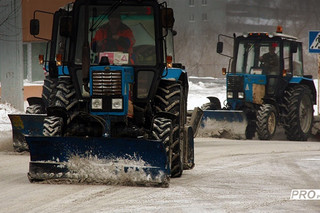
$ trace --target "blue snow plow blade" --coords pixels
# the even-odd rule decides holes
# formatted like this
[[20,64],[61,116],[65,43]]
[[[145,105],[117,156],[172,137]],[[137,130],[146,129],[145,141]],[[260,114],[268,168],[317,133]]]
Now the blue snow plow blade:
[[[238,122],[242,123],[242,122],[246,123],[247,121],[246,117],[244,112],[240,110],[204,110],[203,113],[202,121],[209,119],[213,119],[217,121],[226,121],[231,123],[234,122]],[[203,122],[202,123],[201,125],[203,126]]]
[[148,185],[152,185],[167,186],[169,182],[170,168],[167,156],[166,151],[161,141],[141,139],[119,138],[70,137],[26,137],[27,144],[29,145],[31,162],[30,160],[28,177],[31,182],[36,181],[56,180],[67,179],[69,181],[94,183],[99,184]]
[[237,139],[246,139],[246,130],[248,122],[246,115],[243,111],[239,110],[204,110],[202,119],[198,134],[202,136],[211,137],[219,137]]
[[25,136],[27,135],[32,136],[42,136],[43,132],[43,122],[44,118],[48,115],[44,114],[11,114],[7,115],[9,116],[11,122],[13,138],[13,144],[14,150],[20,152],[24,151],[28,151],[29,149],[25,140]]

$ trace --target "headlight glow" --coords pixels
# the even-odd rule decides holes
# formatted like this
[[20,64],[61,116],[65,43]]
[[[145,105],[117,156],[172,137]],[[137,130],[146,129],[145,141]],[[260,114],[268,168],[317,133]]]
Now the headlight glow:
[[91,105],[92,109],[102,109],[102,99],[98,98],[100,99],[92,99]]
[[243,99],[244,97],[244,93],[242,92],[238,92],[238,97],[239,99]]
[[122,99],[117,98],[113,98],[115,99],[112,99],[112,109],[115,110],[115,109],[120,110],[122,109]]
[[227,92],[227,98],[233,98],[233,92]]

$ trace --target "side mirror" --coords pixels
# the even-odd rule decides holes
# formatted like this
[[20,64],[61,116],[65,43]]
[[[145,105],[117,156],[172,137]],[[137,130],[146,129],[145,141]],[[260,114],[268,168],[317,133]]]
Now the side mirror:
[[162,27],[165,28],[173,28],[175,20],[174,17],[173,9],[171,8],[165,8],[161,9],[161,15]]
[[59,28],[60,35],[66,37],[70,37],[71,35],[72,25],[72,21],[71,17],[62,17],[60,21],[60,30]]
[[38,19],[31,19],[30,22],[30,34],[34,36],[39,35],[40,28],[40,24]]
[[290,47],[291,46],[291,48],[290,48],[292,53],[297,53],[297,43],[291,43]]
[[218,42],[217,45],[217,51],[216,49],[217,53],[221,54],[223,51],[223,42]]
[[177,35],[177,31],[173,30],[172,31],[172,35],[175,36]]

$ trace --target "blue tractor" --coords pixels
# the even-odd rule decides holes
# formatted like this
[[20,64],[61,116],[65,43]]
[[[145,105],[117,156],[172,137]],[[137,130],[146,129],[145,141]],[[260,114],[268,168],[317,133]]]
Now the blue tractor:
[[211,119],[218,121],[224,120],[229,121],[239,121],[245,123],[244,134],[247,139],[252,139],[257,131],[258,139],[265,140],[271,140],[275,133],[277,125],[282,125],[288,140],[301,141],[306,141],[310,134],[313,123],[313,105],[316,104],[316,91],[312,77],[309,75],[304,75],[302,51],[302,44],[297,38],[282,33],[280,26],[275,33],[261,33],[257,32],[231,37],[223,35],[219,35],[219,40],[217,46],[217,52],[223,55],[223,43],[220,38],[223,36],[234,39],[234,51],[228,71],[224,68],[223,71],[226,75],[226,89],[227,94],[226,107],[221,111],[220,101],[214,97],[210,97],[210,103],[205,105],[204,118]]
[[[85,161],[95,160],[92,165],[115,165],[113,174],[129,173],[144,173],[146,178],[142,179],[133,176],[131,182],[147,182],[167,186],[171,177],[181,177],[183,170],[194,168],[194,157],[193,128],[187,124],[188,77],[183,65],[174,62],[173,36],[177,33],[173,30],[174,19],[172,9],[168,8],[165,2],[160,4],[155,0],[77,0],[58,16],[55,29],[51,41],[55,49],[51,49],[49,60],[44,62],[54,86],[48,96],[53,97],[45,106],[45,115],[42,121],[42,135],[25,135],[31,158],[28,176],[31,182],[65,179],[76,179],[76,181],[88,181],[97,182],[104,181],[91,175],[92,171],[83,172],[89,163],[75,170],[73,160],[79,157]],[[117,16],[131,30],[134,37],[131,49],[113,50],[114,41],[105,45],[106,49],[98,48],[95,38],[99,29],[105,26],[113,16]],[[34,18],[30,23],[31,33],[36,37],[39,33],[40,21]],[[28,122],[32,117],[21,121],[26,124],[25,129],[30,129]],[[44,116],[33,114],[34,117]]]

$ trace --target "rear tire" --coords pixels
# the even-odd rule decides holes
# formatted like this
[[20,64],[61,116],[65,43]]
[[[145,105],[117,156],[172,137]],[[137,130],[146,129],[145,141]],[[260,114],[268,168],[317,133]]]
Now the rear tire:
[[248,120],[248,126],[247,124],[245,135],[246,133],[246,139],[253,139],[255,137],[256,127],[257,129],[256,121],[254,120]]
[[171,167],[172,157],[172,151],[170,147],[172,143],[172,122],[171,120],[166,118],[158,117],[159,118],[155,118],[153,124],[152,137],[157,140],[161,140],[163,142],[169,162],[170,167]]
[[26,114],[43,114],[46,112],[43,112],[42,106],[38,104],[33,104],[35,105],[28,106],[26,109]]
[[288,140],[297,141],[306,141],[310,134],[312,128],[313,118],[313,108],[312,97],[313,99],[312,93],[309,87],[305,85],[299,85],[289,88],[285,93],[284,101],[285,109],[285,116],[284,114],[285,125],[284,126],[286,135]]
[[277,111],[273,104],[265,104],[263,105],[262,105],[258,111],[257,116],[257,128],[258,138],[261,140],[271,140],[274,135],[276,131],[277,121]]
[[181,99],[181,85],[175,81],[162,80],[159,85],[159,87],[155,98],[156,112],[169,112],[175,115],[177,119],[172,123],[173,130],[172,137],[172,141],[171,148],[172,152],[171,171],[171,177],[181,177],[183,170],[183,141],[180,137],[181,134],[183,134],[183,128],[179,128],[183,125],[182,118],[179,112],[182,112]]

